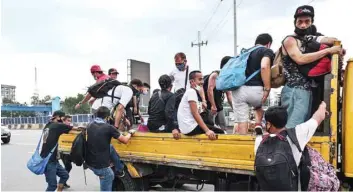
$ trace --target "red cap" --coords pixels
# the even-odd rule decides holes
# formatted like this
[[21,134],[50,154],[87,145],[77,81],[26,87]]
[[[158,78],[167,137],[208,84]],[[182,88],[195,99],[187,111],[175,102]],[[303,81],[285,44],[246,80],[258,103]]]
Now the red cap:
[[102,71],[99,65],[93,65],[90,70],[92,72],[90,73],[98,72],[102,72]]

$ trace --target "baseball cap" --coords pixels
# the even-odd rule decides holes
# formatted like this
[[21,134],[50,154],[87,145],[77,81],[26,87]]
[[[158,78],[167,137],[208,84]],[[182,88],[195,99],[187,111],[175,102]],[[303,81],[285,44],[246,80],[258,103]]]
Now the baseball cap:
[[64,117],[65,115],[65,113],[63,111],[59,110],[57,111],[55,111],[52,116],[52,118],[57,117]]
[[295,13],[294,16],[295,20],[297,17],[304,16],[312,16],[310,17],[314,18],[314,8],[312,6],[308,5],[302,5],[304,6],[300,6],[297,8]]
[[100,66],[98,65],[95,65],[91,66],[91,70],[90,68],[91,73],[98,72],[102,72],[102,70]]
[[115,68],[111,68],[108,70],[108,74],[116,73],[119,74],[119,73]]

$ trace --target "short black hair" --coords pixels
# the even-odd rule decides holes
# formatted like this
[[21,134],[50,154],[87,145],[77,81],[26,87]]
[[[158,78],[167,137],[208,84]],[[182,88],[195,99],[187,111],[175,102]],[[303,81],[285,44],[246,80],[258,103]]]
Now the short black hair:
[[175,53],[174,59],[177,59],[175,58],[180,57],[182,59],[186,59],[186,57],[185,53],[181,52],[180,52],[176,54]]
[[228,62],[231,57],[230,56],[226,56],[222,58],[220,65],[220,69],[222,69],[227,62]]
[[134,79],[130,81],[130,85],[135,85],[139,87],[142,87],[143,85],[142,81],[138,79]]
[[150,85],[148,83],[144,82],[143,85],[145,87],[149,88],[150,90]]
[[255,45],[259,44],[262,45],[268,45],[266,44],[270,43],[272,44],[272,40],[273,41],[271,36],[267,33],[263,33],[263,34],[258,35],[255,42]]
[[195,79],[195,77],[197,73],[202,73],[202,72],[198,70],[193,70],[195,71],[191,71],[189,74],[189,80]]
[[98,108],[96,112],[96,117],[104,119],[110,116],[110,111],[107,107],[103,106],[102,106]]
[[275,127],[279,129],[284,128],[286,124],[288,119],[288,115],[286,107],[282,106],[272,106],[267,109],[265,113],[265,120],[270,123],[274,125]]
[[73,118],[69,115],[65,115],[63,119],[64,120],[71,119]]
[[158,81],[160,86],[162,90],[165,90],[171,87],[172,85],[172,81],[170,77],[171,76],[169,76],[165,74],[166,75],[162,75],[159,79]]

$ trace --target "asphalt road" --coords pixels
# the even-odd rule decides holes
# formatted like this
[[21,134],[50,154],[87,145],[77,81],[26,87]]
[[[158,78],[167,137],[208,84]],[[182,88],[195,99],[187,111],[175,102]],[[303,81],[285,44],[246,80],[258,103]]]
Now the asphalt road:
[[[26,166],[28,160],[34,152],[41,134],[41,130],[11,130],[12,136],[9,144],[1,144],[1,191],[44,191],[47,186],[44,175],[35,175],[28,170]],[[82,168],[74,165],[69,178],[68,184],[72,186],[65,191],[99,191],[99,179],[90,170],[86,170],[87,185],[85,185],[84,174]],[[185,185],[180,191],[196,191],[196,185]],[[214,189],[213,185],[205,185],[203,189],[205,191],[213,191]],[[170,191],[173,189],[165,189],[159,186],[152,189],[154,191]]]

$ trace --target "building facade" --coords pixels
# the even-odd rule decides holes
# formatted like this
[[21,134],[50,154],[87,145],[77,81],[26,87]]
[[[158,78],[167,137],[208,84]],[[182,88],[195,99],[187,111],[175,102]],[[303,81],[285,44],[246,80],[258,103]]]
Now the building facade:
[[2,99],[4,98],[14,101],[16,100],[16,93],[15,95],[16,90],[16,86],[10,85],[1,84],[1,93]]

